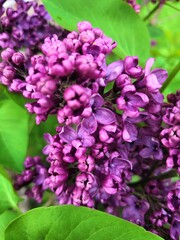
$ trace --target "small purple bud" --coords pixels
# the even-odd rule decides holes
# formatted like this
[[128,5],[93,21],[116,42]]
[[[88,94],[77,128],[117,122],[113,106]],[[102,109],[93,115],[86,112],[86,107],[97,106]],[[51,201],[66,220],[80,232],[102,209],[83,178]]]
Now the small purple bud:
[[15,53],[14,53],[12,57],[13,64],[14,62],[16,65],[20,65],[23,64],[23,63],[25,59],[23,54],[19,52]]
[[1,52],[1,56],[4,61],[9,61],[13,55],[14,54],[14,50],[10,48],[7,48],[7,49]]
[[78,25],[78,30],[80,33],[84,31],[91,30],[92,29],[92,25],[88,22],[86,21],[82,21],[84,22],[79,22]]
[[15,72],[14,68],[10,66],[6,66],[3,71],[3,73],[4,77],[5,77],[10,80],[12,80],[14,78],[15,74]]

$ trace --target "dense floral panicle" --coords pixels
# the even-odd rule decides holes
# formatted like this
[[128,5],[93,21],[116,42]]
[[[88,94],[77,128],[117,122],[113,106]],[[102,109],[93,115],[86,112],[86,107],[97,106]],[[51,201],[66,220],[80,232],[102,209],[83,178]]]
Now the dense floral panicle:
[[42,199],[43,193],[45,189],[44,185],[44,181],[48,175],[47,168],[42,163],[42,161],[40,157],[38,156],[34,156],[36,157],[27,157],[25,160],[24,164],[25,170],[20,175],[16,175],[15,180],[15,189],[19,190],[20,188],[24,186],[28,186],[27,191],[26,189],[26,194],[30,197],[34,199],[39,203],[43,200]]
[[[28,1],[26,2],[22,0],[16,0],[16,4],[13,6],[6,9],[4,15],[0,12],[0,17],[1,15],[0,21],[2,28],[0,35],[0,47],[3,49],[8,47],[16,49],[23,47],[27,48],[27,53],[29,50],[33,52],[38,50],[41,44],[45,37],[49,36],[56,32],[59,36],[63,36],[63,30],[59,27],[53,26],[49,24],[50,18],[49,14],[46,11],[43,5],[38,5],[37,1]],[[9,1],[3,1],[4,4]],[[28,13],[31,12],[31,14]]]
[[[58,112],[58,119],[60,123],[67,122],[67,124],[80,122],[81,117],[90,117],[92,109],[91,104],[89,103],[91,94],[98,92],[99,86],[99,79],[106,76],[106,67],[105,58],[107,54],[109,54],[116,45],[111,39],[106,37],[99,29],[92,28],[91,24],[87,22],[82,22],[84,30],[80,27],[80,33],[75,32],[69,33],[63,41],[59,39],[57,35],[53,35],[52,37],[45,38],[44,42],[41,47],[42,54],[32,56],[29,62],[28,56],[24,57],[20,52],[14,52],[14,49],[9,48],[2,52],[3,61],[1,65],[2,73],[0,73],[2,75],[1,82],[6,85],[8,85],[10,90],[22,92],[23,96],[34,100],[34,102],[26,104],[28,111],[37,115],[36,120],[37,124],[46,120],[49,114],[53,114]],[[70,100],[68,96],[73,90],[77,96],[79,93],[79,98]],[[78,49],[72,49],[69,44],[73,44],[75,40],[79,41]],[[94,38],[90,40],[88,36],[94,35]],[[15,10],[6,10],[10,14]],[[104,110],[104,113],[108,113],[109,110]]]

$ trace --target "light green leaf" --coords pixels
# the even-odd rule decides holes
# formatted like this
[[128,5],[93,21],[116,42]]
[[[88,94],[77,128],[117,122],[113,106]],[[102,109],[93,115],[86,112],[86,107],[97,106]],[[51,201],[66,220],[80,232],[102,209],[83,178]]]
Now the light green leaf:
[[0,146],[1,144],[0,153],[0,163],[9,168],[13,170],[20,171],[22,170],[23,166],[23,162],[26,155],[27,148],[28,144],[28,124],[29,116],[26,110],[22,108],[9,99],[10,100],[4,100],[0,102]]
[[4,240],[4,233],[6,228],[10,222],[14,219],[20,215],[16,212],[11,210],[7,210],[9,211],[6,211],[0,215],[0,239],[3,240]]
[[111,0],[95,1],[97,2],[86,0],[67,0],[55,0],[51,1],[47,0],[43,0],[43,2],[48,11],[55,21],[61,26],[68,30],[77,30],[77,23],[81,21],[89,21],[92,23],[93,27],[97,27],[102,29],[106,35],[110,37],[118,43],[118,45],[114,51],[119,57],[123,58],[128,55],[136,55],[140,57],[140,60],[146,60],[149,56],[150,47],[150,43],[149,36],[147,28],[145,24],[139,16],[134,11],[128,4],[126,4],[119,0]]
[[42,239],[51,240],[76,240],[74,239],[83,240],[146,240],[144,239],[153,240],[161,240],[163,239],[147,231],[141,227],[119,218],[113,216],[106,213],[84,207],[77,207],[70,205],[66,205],[62,206],[55,206],[47,208],[38,208],[31,210],[18,218],[9,225],[5,232],[5,240],[38,240]]
[[8,178],[7,179],[4,173],[2,175],[2,170],[0,173],[0,197],[1,195],[0,202],[0,214],[4,212],[6,210],[10,208],[18,210],[17,203],[21,200],[15,192],[13,188],[12,184]]

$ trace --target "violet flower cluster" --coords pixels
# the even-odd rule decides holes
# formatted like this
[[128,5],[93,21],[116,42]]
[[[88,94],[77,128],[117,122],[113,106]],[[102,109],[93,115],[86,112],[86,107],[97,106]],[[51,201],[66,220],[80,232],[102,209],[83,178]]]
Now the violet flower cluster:
[[50,24],[51,18],[45,9],[43,5],[39,5],[36,1],[29,1],[25,2],[24,0],[16,0],[15,6],[5,9],[3,6],[4,3],[9,2],[6,0],[0,0],[0,49],[4,49],[9,47],[18,50],[23,47],[26,50],[27,54],[33,54],[37,52],[45,38],[57,32],[59,37],[63,37],[64,31],[59,27],[54,26]]
[[[124,59],[107,64],[106,58],[117,45],[111,38],[107,38],[99,28],[93,28],[89,22],[79,22],[78,27],[78,32],[70,32],[65,38],[61,39],[56,35],[46,38],[41,46],[41,53],[28,57],[9,46],[1,52],[2,61],[0,65],[0,82],[8,87],[10,91],[18,92],[32,101],[26,104],[27,111],[36,115],[36,124],[46,120],[50,114],[56,114],[59,123],[54,136],[48,133],[44,135],[47,144],[42,151],[46,158],[46,164],[38,157],[28,157],[25,161],[25,169],[21,174],[16,176],[14,188],[19,189],[25,186],[29,197],[33,198],[38,202],[42,201],[43,194],[47,189],[54,193],[59,204],[73,204],[77,206],[81,205],[98,209],[103,209],[107,212],[116,215],[142,226],[166,239],[178,240],[180,233],[180,181],[172,182],[170,178],[178,173],[180,166],[179,162],[180,142],[179,126],[180,98],[179,92],[168,97],[169,103],[165,104],[160,90],[167,77],[167,72],[163,69],[151,69],[155,60],[151,57],[143,68],[138,63],[138,56],[128,56]],[[139,179],[134,182],[134,177]]]

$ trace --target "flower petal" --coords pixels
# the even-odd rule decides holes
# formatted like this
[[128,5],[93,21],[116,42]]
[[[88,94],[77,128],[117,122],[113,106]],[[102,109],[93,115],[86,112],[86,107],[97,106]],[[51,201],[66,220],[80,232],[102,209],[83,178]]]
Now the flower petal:
[[97,128],[97,122],[95,118],[94,113],[91,117],[87,118],[82,121],[82,129],[80,130],[84,130],[87,134],[91,134],[95,132]]
[[167,79],[168,75],[167,71],[163,69],[154,69],[154,71],[153,69],[151,73],[155,75],[160,85],[161,84],[162,85],[165,81]]
[[108,65],[106,75],[107,75],[106,80],[106,82],[109,82],[114,80],[123,72],[124,68],[123,61],[121,60],[119,61],[117,61],[112,63]]
[[95,108],[101,107],[104,103],[104,100],[101,95],[97,94],[93,94],[90,100],[90,105],[94,107]]
[[154,58],[149,58],[146,63],[145,70],[145,76],[149,75],[150,74],[150,70],[155,60]]
[[77,134],[75,130],[71,127],[67,126],[66,126],[62,128],[62,130],[59,135],[62,140],[67,143],[70,143],[77,138]]
[[137,139],[137,135],[138,133],[136,128],[132,123],[128,122],[126,122],[124,126],[123,133],[123,139],[128,142],[132,142],[136,140]]
[[94,114],[97,121],[99,123],[103,125],[106,125],[111,124],[116,121],[116,119],[114,113],[110,110],[106,108],[98,108],[96,109]]
[[83,139],[82,138],[83,147],[91,147],[95,142],[95,140],[93,136],[85,135]]
[[152,153],[152,149],[147,147],[146,147],[142,149],[139,154],[142,158],[149,158],[150,157]]

